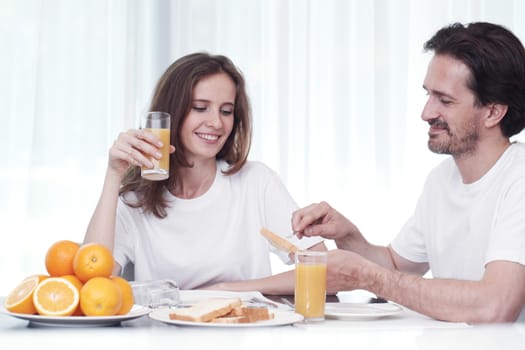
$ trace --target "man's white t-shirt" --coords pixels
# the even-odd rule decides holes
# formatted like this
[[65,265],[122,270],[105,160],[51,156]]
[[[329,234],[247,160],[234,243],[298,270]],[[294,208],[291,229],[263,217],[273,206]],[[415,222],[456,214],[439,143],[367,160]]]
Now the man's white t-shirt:
[[414,213],[391,244],[393,249],[401,256],[413,262],[429,263],[433,277],[476,281],[481,279],[487,263],[497,260],[510,261],[525,265],[525,145],[521,143],[512,143],[492,168],[479,180],[470,184],[464,184],[453,158],[448,158],[433,170],[428,177]]
[[[298,207],[275,172],[260,162],[247,162],[243,168],[235,174],[227,176],[222,173],[229,165],[220,160],[217,164],[218,170],[212,186],[204,195],[194,199],[179,199],[166,190],[165,195],[168,200],[167,217],[160,219],[152,214],[144,214],[141,208],[131,208],[120,199],[118,204],[114,255],[117,262],[122,266],[130,262],[134,263],[136,280],[173,279],[181,289],[192,289],[215,283],[244,280],[265,277],[271,275],[271,268],[269,252],[273,251],[286,263],[291,263],[287,254],[274,249],[260,233],[262,226],[282,236],[291,234],[291,215]],[[319,237],[299,240],[294,236],[291,241],[302,249],[306,249],[322,241]],[[134,193],[129,193],[127,198],[133,199]]]

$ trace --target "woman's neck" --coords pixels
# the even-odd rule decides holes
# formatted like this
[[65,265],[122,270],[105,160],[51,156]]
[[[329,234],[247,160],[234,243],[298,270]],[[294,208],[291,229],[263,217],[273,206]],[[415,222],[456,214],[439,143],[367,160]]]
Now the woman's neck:
[[217,164],[215,160],[211,161],[203,162],[194,162],[194,166],[190,168],[179,168],[176,180],[170,191],[173,195],[179,198],[188,199],[196,198],[201,196],[208,191],[214,182],[217,170]]

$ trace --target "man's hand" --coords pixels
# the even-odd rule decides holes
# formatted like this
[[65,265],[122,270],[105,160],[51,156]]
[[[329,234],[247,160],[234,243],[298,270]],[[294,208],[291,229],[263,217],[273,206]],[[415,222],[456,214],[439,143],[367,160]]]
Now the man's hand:
[[334,294],[339,291],[359,289],[364,288],[363,284],[363,280],[360,276],[360,272],[364,266],[371,263],[359,255],[350,251],[340,250],[332,250],[328,252],[327,263],[327,294]]
[[363,241],[364,239],[359,230],[353,223],[325,202],[313,204],[295,211],[292,216],[292,228],[298,238],[314,236],[320,236],[324,238],[334,240],[339,248],[349,249],[350,242],[357,239]]

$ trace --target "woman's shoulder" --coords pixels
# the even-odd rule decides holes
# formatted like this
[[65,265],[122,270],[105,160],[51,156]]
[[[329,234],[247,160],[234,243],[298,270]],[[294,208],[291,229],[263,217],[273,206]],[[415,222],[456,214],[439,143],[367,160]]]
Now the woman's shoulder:
[[272,177],[277,176],[277,174],[274,170],[264,163],[259,161],[247,161],[240,171],[241,172],[245,174],[257,176]]
[[[268,180],[276,178],[279,178],[278,173],[264,163],[259,161],[247,161],[238,172],[228,176],[234,179],[236,178],[250,181],[259,180]],[[228,169],[228,165],[225,161],[221,165],[221,169],[224,171]]]
[[[276,174],[276,172],[267,165],[260,161],[246,161],[244,165],[241,168],[236,174],[262,173],[271,173]],[[218,161],[220,171],[221,170],[223,172],[228,170],[230,166],[225,160]]]
[[135,191],[127,191],[127,192],[121,193],[119,196],[119,202],[128,203],[132,203],[138,201],[138,197]]

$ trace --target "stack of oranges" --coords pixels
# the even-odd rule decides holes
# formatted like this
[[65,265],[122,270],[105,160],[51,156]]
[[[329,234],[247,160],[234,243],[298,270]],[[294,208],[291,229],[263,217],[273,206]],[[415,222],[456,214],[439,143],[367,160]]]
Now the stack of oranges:
[[4,304],[5,308],[13,313],[38,314],[48,316],[107,316],[128,314],[134,303],[132,288],[124,278],[112,275],[114,260],[111,251],[101,244],[95,243],[90,243],[83,245],[67,240],[60,240],[49,247],[45,259],[45,266],[49,275],[33,275],[26,278],[6,297]]

